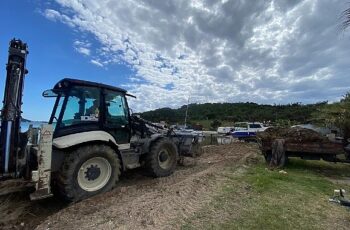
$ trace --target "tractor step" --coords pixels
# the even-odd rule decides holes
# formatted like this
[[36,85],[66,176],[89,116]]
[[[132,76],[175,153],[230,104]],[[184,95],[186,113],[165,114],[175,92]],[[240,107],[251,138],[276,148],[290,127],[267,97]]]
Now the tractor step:
[[42,190],[37,190],[33,193],[30,194],[30,199],[33,200],[38,200],[48,198],[53,196],[53,194],[47,189],[40,189]]
[[123,162],[124,169],[132,169],[140,167],[140,155],[135,152],[135,149],[125,149],[120,151]]

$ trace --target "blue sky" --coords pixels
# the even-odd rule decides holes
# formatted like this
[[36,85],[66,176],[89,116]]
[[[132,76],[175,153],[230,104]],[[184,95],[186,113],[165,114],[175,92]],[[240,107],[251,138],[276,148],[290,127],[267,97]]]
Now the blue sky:
[[100,0],[51,0],[47,1],[31,0],[1,0],[0,5],[0,69],[3,77],[0,77],[0,90],[4,89],[5,67],[7,60],[8,41],[14,37],[21,39],[29,45],[29,53],[27,65],[29,72],[25,84],[23,112],[26,119],[47,120],[53,104],[53,100],[41,98],[41,91],[52,87],[60,78],[69,77],[101,82],[125,88],[138,98],[129,102],[134,112],[139,112],[164,107],[176,108],[187,103],[190,97],[190,103],[223,102],[252,102],[268,104],[281,104],[299,102],[306,104],[327,100],[331,102],[338,100],[349,90],[350,82],[348,75],[350,71],[350,32],[341,30],[341,14],[350,4],[340,0],[285,0],[247,1],[225,0],[218,1],[204,0],[189,1],[185,0]]
[[[2,28],[0,39],[0,68],[1,70],[0,85],[1,98],[3,95],[6,73],[5,66],[7,62],[8,48],[9,41],[13,38],[18,38],[27,43],[29,47],[29,54],[27,60],[27,68],[29,71],[25,81],[23,116],[28,119],[43,120],[48,120],[55,100],[41,97],[42,91],[51,88],[56,82],[65,77],[69,77],[87,80],[102,82],[115,85],[121,85],[126,82],[128,76],[132,74],[132,70],[124,65],[113,64],[103,68],[90,63],[88,59],[73,49],[72,45],[77,35],[76,31],[71,30],[65,25],[48,20],[41,12],[44,8],[45,4],[36,1],[26,0],[2,0],[0,3],[1,14],[0,15],[0,28]],[[93,41],[92,37],[89,41]],[[84,35],[89,37],[89,34]]]

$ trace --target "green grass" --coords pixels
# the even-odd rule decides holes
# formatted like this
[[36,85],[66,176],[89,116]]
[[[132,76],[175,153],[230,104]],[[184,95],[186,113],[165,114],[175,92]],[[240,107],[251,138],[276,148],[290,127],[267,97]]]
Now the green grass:
[[292,159],[284,170],[288,173],[282,174],[278,172],[280,170],[273,171],[267,170],[265,164],[260,161],[257,165],[249,167],[243,175],[236,175],[233,169],[228,169],[225,173],[228,179],[217,196],[213,200],[209,205],[192,217],[188,219],[182,229],[331,229],[350,229],[350,211],[346,208],[329,202],[328,198],[333,194],[333,190],[341,187],[350,192],[350,184],[335,184],[330,181],[328,177],[340,179],[350,175],[350,165],[340,164],[334,164],[317,161],[305,161]]

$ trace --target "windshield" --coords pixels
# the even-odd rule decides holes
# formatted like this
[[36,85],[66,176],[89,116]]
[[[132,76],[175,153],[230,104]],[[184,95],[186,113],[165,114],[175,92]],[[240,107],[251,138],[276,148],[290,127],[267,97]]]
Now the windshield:
[[250,124],[249,127],[252,128],[262,128],[260,124]]
[[240,122],[242,123],[235,123],[234,126],[236,128],[248,128],[248,124],[244,122]]
[[79,86],[75,86],[65,93],[61,93],[57,99],[54,114],[51,121],[58,121],[58,127],[64,127],[85,123],[95,123],[99,121],[100,113],[100,90],[96,88]]
[[68,98],[66,98],[66,103],[65,110],[63,114],[60,126],[67,126],[84,123],[91,122],[97,122],[99,119],[99,104],[100,100],[99,99],[100,95],[99,93],[99,89],[87,87],[78,87],[78,86],[71,89],[69,93]]

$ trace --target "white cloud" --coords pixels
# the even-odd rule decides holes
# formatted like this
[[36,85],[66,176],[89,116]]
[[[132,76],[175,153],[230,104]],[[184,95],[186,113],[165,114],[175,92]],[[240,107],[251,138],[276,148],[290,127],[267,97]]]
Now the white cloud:
[[75,40],[73,44],[76,51],[86,56],[90,56],[91,51],[90,49],[91,45],[92,44],[86,41],[83,41]]
[[86,45],[88,41],[74,44],[75,49],[84,55],[96,54],[90,62],[100,67],[115,63],[126,63],[136,70],[136,76],[131,76],[126,87],[140,99],[132,103],[135,110],[141,111],[165,106],[176,107],[186,103],[189,96],[193,102],[251,101],[266,103],[301,102],[312,102],[330,99],[345,93],[343,86],[350,84],[350,80],[347,76],[350,66],[348,38],[338,36],[339,24],[339,16],[345,6],[340,0],[325,1],[317,0],[279,1],[223,1],[201,0],[192,1],[150,0],[141,1],[131,0],[120,1],[114,0],[97,1],[91,0],[82,1],[76,0],[56,0],[60,7],[56,9],[46,9],[44,14],[48,19],[62,22],[76,29],[93,34],[102,47],[97,49]]
[[51,9],[46,9],[43,13],[45,17],[53,21],[60,21],[70,26],[71,27],[75,27],[75,23],[71,20],[71,18],[55,10]]
[[101,67],[103,67],[103,65],[100,61],[92,59],[90,62],[95,65]]
[[89,56],[90,54],[90,50],[88,48],[82,47],[77,47],[76,49],[79,53]]

